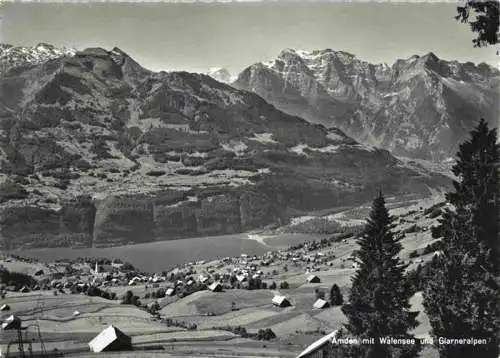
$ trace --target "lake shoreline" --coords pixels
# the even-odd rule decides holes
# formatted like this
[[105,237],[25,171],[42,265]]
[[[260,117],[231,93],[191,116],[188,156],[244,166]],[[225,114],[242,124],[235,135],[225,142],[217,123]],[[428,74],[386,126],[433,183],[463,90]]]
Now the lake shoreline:
[[251,256],[260,256],[267,252],[282,249],[303,242],[319,239],[320,235],[300,234],[259,234],[254,233],[245,233],[171,240],[103,248],[45,248],[14,250],[5,253],[37,259],[46,262],[51,262],[64,259],[73,260],[79,257],[87,257],[117,259],[131,263],[137,269],[148,272],[157,272],[170,270],[185,263],[203,260],[207,261],[220,259],[226,257],[236,257],[244,253]]

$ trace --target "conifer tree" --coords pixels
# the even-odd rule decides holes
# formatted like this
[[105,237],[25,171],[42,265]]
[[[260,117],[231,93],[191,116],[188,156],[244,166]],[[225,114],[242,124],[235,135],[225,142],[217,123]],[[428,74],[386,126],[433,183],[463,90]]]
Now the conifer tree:
[[[500,323],[498,301],[500,296],[498,272],[499,245],[499,148],[496,129],[490,130],[485,121],[481,120],[478,125],[471,133],[470,139],[461,145],[457,154],[457,162],[452,169],[457,179],[454,183],[454,190],[446,196],[451,207],[446,210],[440,222],[440,228],[437,232],[442,235],[442,253],[433,260],[431,273],[424,292],[424,306],[428,315],[441,357],[445,358],[486,357],[498,358],[498,328]],[[465,338],[485,339],[487,344],[475,345],[439,344],[439,337],[454,339]]]
[[343,297],[341,292],[337,284],[333,284],[330,291],[330,305],[333,306],[338,306],[343,304]]
[[410,339],[414,337],[408,332],[417,326],[416,317],[419,313],[409,311],[410,306],[411,288],[406,282],[404,271],[406,267],[397,257],[402,247],[400,241],[391,230],[393,218],[388,213],[382,193],[380,193],[373,203],[369,219],[362,236],[358,242],[360,248],[356,253],[360,266],[354,277],[348,304],[343,305],[342,310],[349,320],[346,326],[348,332],[357,338],[375,338],[375,345],[362,345],[353,349],[351,356],[370,358],[416,357],[420,349],[418,342],[414,345],[391,345],[381,344],[379,338],[388,337],[403,339]]

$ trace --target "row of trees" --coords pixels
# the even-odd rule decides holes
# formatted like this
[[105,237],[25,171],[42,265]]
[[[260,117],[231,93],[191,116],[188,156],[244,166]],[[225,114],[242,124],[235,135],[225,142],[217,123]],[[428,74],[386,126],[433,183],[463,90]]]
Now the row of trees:
[[[490,130],[483,119],[471,133],[471,138],[460,146],[453,172],[457,179],[453,182],[454,190],[446,195],[447,202],[452,205],[445,209],[440,222],[440,229],[434,233],[442,241],[440,255],[436,255],[426,273],[426,279],[419,288],[423,289],[424,307],[431,325],[433,338],[441,358],[498,357],[498,331],[500,315],[498,303],[499,291],[498,261],[499,255],[499,148],[496,129]],[[357,243],[361,246],[357,253],[360,266],[354,276],[349,302],[341,308],[348,320],[342,335],[360,339],[375,338],[374,344],[335,346],[335,356],[375,358],[416,357],[422,349],[417,339],[415,344],[382,344],[378,338],[387,337],[410,340],[415,337],[410,333],[418,324],[416,318],[419,312],[411,311],[409,300],[415,292],[415,284],[404,274],[407,267],[398,256],[402,248],[400,241],[403,236],[393,233],[393,218],[389,215],[382,193],[373,201],[372,210],[363,234]],[[455,339],[466,338],[485,339],[486,344],[439,344],[439,337]]]

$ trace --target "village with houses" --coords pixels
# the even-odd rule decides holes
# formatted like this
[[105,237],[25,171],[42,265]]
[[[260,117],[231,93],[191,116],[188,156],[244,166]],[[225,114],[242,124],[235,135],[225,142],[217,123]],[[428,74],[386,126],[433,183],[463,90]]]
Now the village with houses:
[[[128,357],[156,356],[175,357],[319,357],[322,348],[346,321],[340,307],[347,300],[352,276],[358,267],[356,256],[358,230],[289,246],[287,249],[269,251],[263,255],[253,256],[243,253],[239,256],[189,262],[168,271],[152,273],[143,272],[129,264],[113,258],[84,258],[47,262],[11,255],[1,256],[0,316],[2,323],[0,342],[1,357],[22,357],[83,356],[92,355]],[[398,231],[403,233],[403,258],[408,271],[422,272],[422,267],[440,252],[434,248],[429,228],[437,223],[436,213],[442,207],[441,203],[430,202],[426,204],[416,203],[409,207],[393,207]],[[426,337],[430,327],[421,305],[421,292],[412,297],[412,304],[420,313],[418,318],[421,323],[415,330],[417,336]]]

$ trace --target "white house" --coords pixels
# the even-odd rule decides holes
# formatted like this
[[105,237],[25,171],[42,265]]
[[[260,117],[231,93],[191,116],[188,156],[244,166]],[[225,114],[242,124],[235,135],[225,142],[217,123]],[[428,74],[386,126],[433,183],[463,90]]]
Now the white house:
[[213,283],[208,287],[210,291],[215,292],[221,292],[222,290],[222,286],[219,282],[215,282]]

